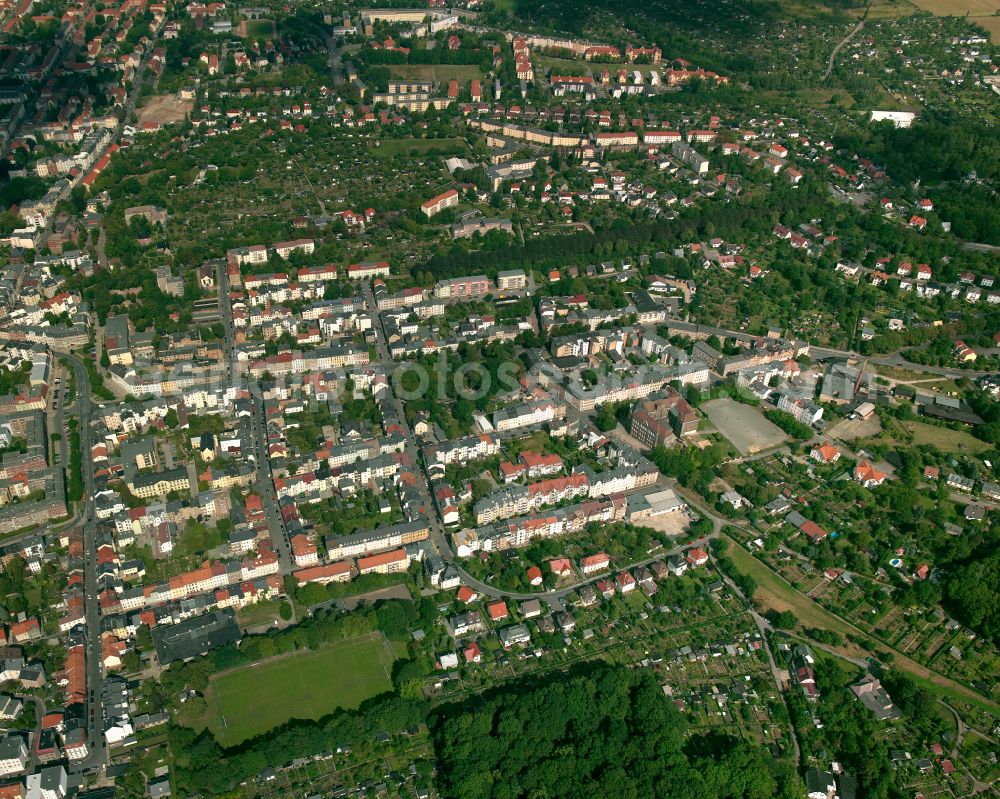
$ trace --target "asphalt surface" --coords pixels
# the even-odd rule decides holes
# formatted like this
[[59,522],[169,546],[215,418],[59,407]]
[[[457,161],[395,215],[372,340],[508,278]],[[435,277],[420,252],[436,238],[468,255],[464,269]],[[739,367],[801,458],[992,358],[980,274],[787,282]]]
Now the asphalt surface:
[[[248,388],[251,396],[252,410],[250,419],[253,438],[253,454],[255,466],[255,487],[261,498],[270,535],[282,574],[290,573],[294,568],[289,537],[279,512],[268,451],[267,428],[263,398],[260,386],[254,379],[248,378]],[[227,381],[232,385],[240,379],[241,370],[235,352],[235,336],[232,324],[230,293],[231,289],[224,261],[217,261],[216,268],[222,318],[225,330],[224,343]]]
[[86,758],[73,764],[74,770],[88,770],[106,762],[106,749],[103,730],[100,617],[97,581],[97,554],[96,549],[97,527],[93,504],[96,491],[93,464],[89,456],[91,448],[91,421],[93,406],[88,373],[82,360],[74,355],[66,354],[67,360],[74,370],[76,390],[75,406],[83,462],[84,496],[81,517],[84,535],[84,579],[86,634],[86,723],[89,753]]

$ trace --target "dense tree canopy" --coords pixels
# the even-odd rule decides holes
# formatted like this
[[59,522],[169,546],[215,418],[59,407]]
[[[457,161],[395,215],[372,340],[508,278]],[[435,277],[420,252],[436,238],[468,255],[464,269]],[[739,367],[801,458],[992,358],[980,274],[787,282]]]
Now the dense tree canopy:
[[513,799],[517,797],[664,797],[772,799],[776,797],[800,795],[794,775],[775,768],[774,760],[759,746],[722,736],[696,736],[685,740],[686,725],[678,710],[668,701],[651,672],[601,665],[579,670],[568,677],[562,674],[531,684],[501,690],[473,705],[443,710],[431,723],[438,757],[441,795],[458,799]]
[[1000,640],[1000,551],[994,550],[989,556],[981,560],[974,560],[963,568],[957,569],[947,584],[947,598],[952,609],[961,620],[987,637],[993,640]]

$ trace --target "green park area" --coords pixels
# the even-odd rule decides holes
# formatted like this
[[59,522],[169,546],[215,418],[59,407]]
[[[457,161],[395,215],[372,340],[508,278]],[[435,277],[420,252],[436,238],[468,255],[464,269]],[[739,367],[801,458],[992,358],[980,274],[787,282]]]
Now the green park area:
[[274,728],[292,719],[319,719],[338,709],[353,709],[369,698],[392,689],[391,672],[395,655],[388,641],[379,632],[327,644],[315,650],[302,650],[224,672],[213,677],[206,692],[208,726],[223,746],[230,747]]

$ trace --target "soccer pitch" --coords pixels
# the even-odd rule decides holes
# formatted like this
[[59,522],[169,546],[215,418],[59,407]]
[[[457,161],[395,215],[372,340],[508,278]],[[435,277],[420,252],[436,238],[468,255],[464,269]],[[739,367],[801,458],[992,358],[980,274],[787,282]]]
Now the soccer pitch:
[[212,678],[206,696],[209,708],[209,727],[221,744],[228,747],[272,729],[291,719],[318,719],[340,708],[355,708],[366,699],[392,689],[391,670],[395,657],[389,644],[379,633],[348,639],[325,645],[317,650],[304,650],[224,672]]

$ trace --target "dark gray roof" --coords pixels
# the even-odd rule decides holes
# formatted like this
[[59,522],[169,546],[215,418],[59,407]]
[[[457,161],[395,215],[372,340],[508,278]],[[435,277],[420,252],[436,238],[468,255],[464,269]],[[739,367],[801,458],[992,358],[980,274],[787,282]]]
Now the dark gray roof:
[[231,609],[228,608],[203,615],[177,624],[159,625],[152,630],[152,636],[159,661],[164,665],[173,661],[195,657],[210,650],[241,639],[241,632],[235,620],[235,612]]

